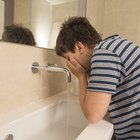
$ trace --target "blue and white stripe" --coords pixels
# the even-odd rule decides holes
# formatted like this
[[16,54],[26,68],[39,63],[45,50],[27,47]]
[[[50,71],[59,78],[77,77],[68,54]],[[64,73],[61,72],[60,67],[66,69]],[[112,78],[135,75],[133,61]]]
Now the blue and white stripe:
[[104,40],[97,45],[96,46],[93,51],[93,56],[91,62],[91,72],[89,81],[88,86],[88,90],[90,91],[103,92],[107,93],[112,94],[112,99],[109,108],[109,113],[114,124],[115,128],[115,133],[116,135],[118,140],[140,140],[140,48],[137,46],[132,42],[122,38],[118,35],[114,35]]

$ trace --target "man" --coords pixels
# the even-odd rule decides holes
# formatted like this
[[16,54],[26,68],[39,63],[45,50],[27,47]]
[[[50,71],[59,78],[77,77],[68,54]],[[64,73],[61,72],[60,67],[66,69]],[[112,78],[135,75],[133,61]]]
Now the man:
[[114,127],[116,139],[121,140],[136,140],[140,139],[140,48],[132,42],[122,38],[118,35],[114,35],[102,40],[99,34],[89,22],[86,18],[82,17],[72,17],[63,23],[59,34],[57,38],[56,47],[56,51],[57,55],[64,57],[66,59],[67,65],[71,71],[79,80],[79,87],[80,91],[79,95],[80,103],[82,110],[85,116],[90,122],[95,123],[102,119],[108,110]]

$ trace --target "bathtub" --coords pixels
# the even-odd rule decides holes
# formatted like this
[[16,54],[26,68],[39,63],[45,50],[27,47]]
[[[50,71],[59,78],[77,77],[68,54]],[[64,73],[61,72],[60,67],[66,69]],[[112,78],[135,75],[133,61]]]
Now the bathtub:
[[92,125],[94,124],[89,124],[88,122],[83,115],[80,108],[78,100],[78,97],[70,95],[66,95],[65,93],[61,93],[32,104],[28,105],[26,108],[10,113],[4,118],[0,122],[0,140],[5,140],[6,135],[13,135],[13,140],[111,140],[111,139],[113,132],[113,125],[109,122],[105,120],[101,120],[99,123]]

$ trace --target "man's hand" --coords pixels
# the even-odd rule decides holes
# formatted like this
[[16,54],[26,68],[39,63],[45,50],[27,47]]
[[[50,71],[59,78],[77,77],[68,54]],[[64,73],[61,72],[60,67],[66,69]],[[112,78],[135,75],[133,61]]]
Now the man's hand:
[[66,60],[67,65],[71,72],[72,72],[79,80],[81,76],[86,74],[86,72],[84,68],[74,59],[73,59],[70,61]]

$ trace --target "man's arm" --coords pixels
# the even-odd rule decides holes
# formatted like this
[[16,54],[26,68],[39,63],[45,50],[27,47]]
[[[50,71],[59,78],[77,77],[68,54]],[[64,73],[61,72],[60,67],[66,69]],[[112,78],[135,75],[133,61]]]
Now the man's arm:
[[95,123],[102,119],[105,115],[108,109],[110,102],[111,98],[111,94],[99,92],[91,92],[87,91],[87,85],[88,85],[86,72],[85,71],[81,66],[76,60],[71,61],[73,62],[67,62],[67,64],[71,71],[79,80],[79,87],[80,91],[79,96],[80,104],[83,112],[85,116],[91,123]]
[[91,123],[95,123],[102,119],[105,115],[108,109],[110,102],[111,98],[111,94],[99,92],[91,92],[87,91],[87,80],[86,75],[82,75],[79,79],[79,85],[80,91],[79,95],[80,103],[82,109],[85,116]]

